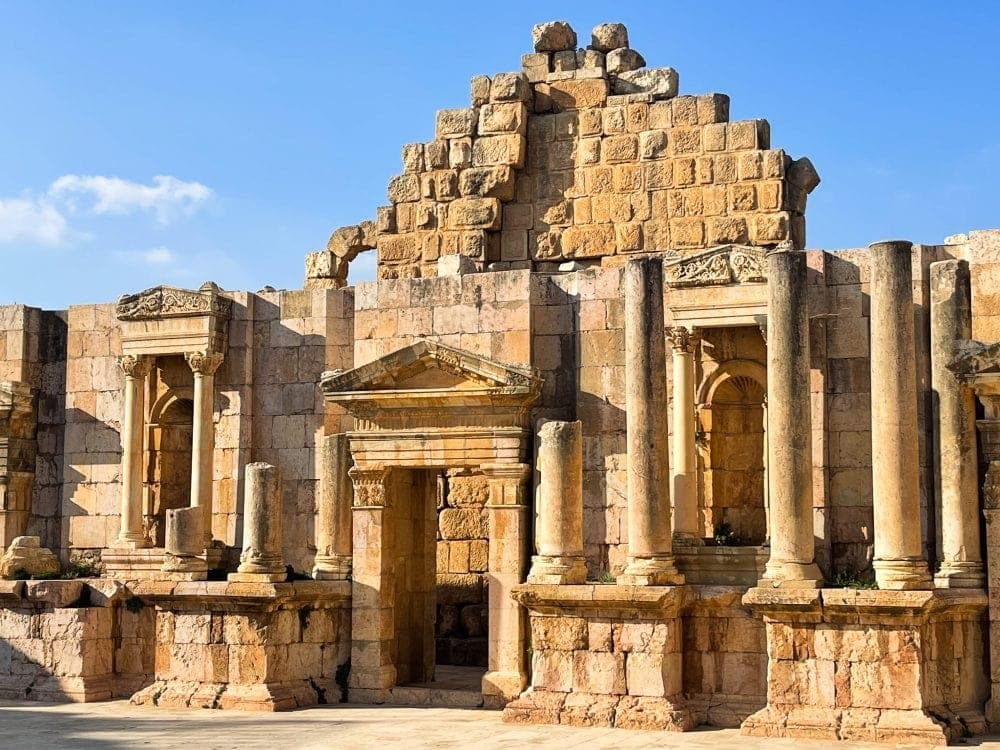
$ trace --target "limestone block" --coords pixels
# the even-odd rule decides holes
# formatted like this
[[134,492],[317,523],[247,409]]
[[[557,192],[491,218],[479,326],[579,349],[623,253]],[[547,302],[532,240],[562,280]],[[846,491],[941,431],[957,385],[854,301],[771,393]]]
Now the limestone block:
[[572,686],[574,691],[607,695],[624,695],[626,690],[625,654],[587,651],[573,651],[573,677]]
[[484,75],[475,75],[470,82],[470,94],[471,102],[473,107],[480,107],[488,102],[491,83],[490,78]]
[[479,113],[478,131],[480,135],[491,134],[514,133],[522,135],[526,134],[527,109],[523,101],[488,104],[481,107]]
[[436,136],[438,140],[469,137],[475,134],[475,129],[478,117],[477,110],[473,108],[440,109],[436,115]]
[[554,616],[544,616],[536,615],[531,617],[531,638],[532,648],[538,650],[550,650],[571,651],[588,649],[588,624],[585,618],[558,615]]
[[526,141],[524,135],[511,134],[507,135],[499,135],[477,138],[472,146],[471,155],[471,163],[477,167],[497,165],[509,165],[519,168],[523,166],[526,153]]
[[770,149],[770,131],[768,121],[759,119],[735,122],[727,124],[727,142],[729,150],[760,149]]
[[729,120],[730,100],[729,95],[718,93],[710,93],[696,97],[697,120],[699,124],[723,123]]
[[420,199],[420,188],[419,181],[415,175],[408,174],[391,177],[388,188],[388,197],[391,202],[396,203],[400,203],[410,201],[416,201]]
[[436,578],[437,587],[436,591],[438,604],[456,605],[477,604],[484,602],[483,583],[483,575],[471,574],[438,574]]
[[528,82],[533,83],[544,81],[549,72],[550,64],[550,53],[529,53],[522,56],[522,70]]
[[556,52],[564,50],[575,50],[577,43],[577,35],[567,21],[554,21],[535,25],[532,30],[533,47],[535,52]]
[[573,687],[574,676],[573,653],[569,651],[559,651],[537,650],[532,653],[531,675],[532,679],[532,687],[539,690],[568,693]]
[[603,141],[601,150],[603,161],[607,163],[628,162],[636,160],[638,155],[638,137],[633,134],[625,134],[607,137]]
[[489,536],[483,512],[475,508],[446,508],[439,513],[439,528],[442,538],[451,540],[474,539],[481,539]]
[[404,145],[402,151],[402,160],[405,173],[416,173],[424,170],[424,161],[423,144],[417,143]]
[[[656,99],[667,99],[678,96],[679,78],[677,71],[669,67],[636,70],[624,70],[618,73],[616,77],[612,79],[612,93],[616,95],[623,95],[641,93],[650,94]],[[669,113],[669,109],[664,110]]]
[[531,88],[526,77],[523,73],[502,73],[494,76],[491,82],[490,97],[490,102],[528,102],[531,97]]
[[552,55],[552,68],[554,73],[565,73],[575,71],[577,67],[577,54],[575,50],[564,50],[556,52]]
[[32,576],[57,573],[61,570],[58,558],[48,549],[41,546],[40,538],[36,536],[20,536],[14,538],[10,545],[0,558],[0,577],[8,578],[18,571],[22,571]]
[[605,56],[604,52],[593,49],[582,49],[577,51],[576,56],[576,66],[578,70],[583,70],[596,69],[603,77],[605,65]]
[[605,23],[597,25],[593,28],[591,38],[591,47],[598,51],[606,53],[616,49],[625,48],[629,47],[628,31],[624,24],[618,23]]
[[617,75],[645,67],[646,63],[645,59],[635,50],[626,47],[612,50],[606,52],[606,69],[609,74]]
[[476,167],[463,170],[458,179],[458,189],[461,195],[467,197],[491,197],[506,201],[512,200],[514,196],[515,182],[513,169],[506,165],[490,167]]
[[500,225],[500,201],[496,198],[460,198],[450,203],[448,207],[448,224],[450,228],[461,229],[479,228],[486,229],[498,229]]
[[563,233],[561,243],[564,257],[571,258],[588,258],[614,254],[615,244],[615,237],[613,225],[609,224],[592,224],[594,225],[576,226],[568,227]]
[[548,109],[558,112],[602,106],[606,102],[608,93],[608,82],[603,79],[586,79],[582,80],[568,80],[536,85],[536,108],[539,102],[539,97],[548,102]]

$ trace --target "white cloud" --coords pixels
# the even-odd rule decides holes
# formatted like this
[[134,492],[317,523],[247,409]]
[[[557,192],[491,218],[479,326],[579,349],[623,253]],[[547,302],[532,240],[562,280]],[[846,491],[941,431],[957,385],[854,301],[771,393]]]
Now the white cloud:
[[72,206],[74,196],[90,196],[94,202],[90,210],[97,214],[126,214],[138,211],[153,211],[161,223],[168,223],[177,212],[190,213],[214,195],[213,190],[198,182],[186,182],[172,176],[155,176],[150,186],[116,177],[96,176],[85,176],[68,174],[60,177],[51,184],[49,191],[51,196],[67,200]]
[[168,248],[160,246],[158,247],[136,251],[120,251],[114,253],[115,257],[122,261],[140,265],[155,267],[163,267],[173,264],[177,259],[176,254]]
[[57,245],[65,239],[68,229],[66,219],[58,209],[45,199],[16,198],[14,199],[0,199],[0,244],[8,244],[18,242],[36,243],[46,245]]

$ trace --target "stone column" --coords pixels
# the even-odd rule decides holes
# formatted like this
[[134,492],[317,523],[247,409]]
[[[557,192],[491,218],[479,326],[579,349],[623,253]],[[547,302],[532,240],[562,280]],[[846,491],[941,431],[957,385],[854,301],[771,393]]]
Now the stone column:
[[669,488],[665,334],[662,265],[659,259],[643,258],[627,261],[624,272],[626,425],[627,435],[627,495],[628,555],[625,569],[618,582],[627,585],[667,585],[683,583],[683,577],[676,569],[672,552],[671,516]]
[[871,277],[871,328],[872,458],[874,525],[874,568],[879,589],[929,589],[932,584],[921,541],[917,405],[911,243],[903,241],[873,243],[870,247]]
[[214,404],[214,374],[222,362],[222,355],[215,353],[191,352],[185,356],[194,376],[193,428],[192,436],[191,507],[201,507],[204,517],[205,546],[210,548],[212,537],[212,495],[214,440],[213,408]]
[[352,533],[352,505],[353,485],[348,472],[352,463],[348,436],[342,433],[324,437],[321,449],[322,477],[319,493],[316,534],[317,550],[313,572],[314,578],[318,580],[346,580],[350,578],[353,542]]
[[390,471],[383,467],[362,467],[355,465],[348,473],[353,483],[353,532],[351,663],[349,701],[359,703],[385,702],[397,676],[393,653],[395,606],[395,524],[392,517],[393,505],[388,486]]
[[685,327],[672,327],[669,332],[672,345],[673,419],[673,459],[671,468],[673,511],[673,540],[675,544],[702,545],[703,540],[698,521],[697,460],[695,409],[695,372],[694,355],[695,341],[691,330]]
[[583,550],[583,507],[582,426],[580,421],[570,422],[551,420],[542,423],[538,431],[538,458],[540,481],[535,520],[535,546],[537,553],[533,558],[527,582],[537,584],[580,584],[585,582],[587,573]]
[[957,341],[971,339],[971,288],[968,262],[959,260],[949,260],[930,264],[931,383],[934,394],[935,455],[940,537],[939,558],[940,566],[935,578],[936,586],[942,588],[982,588],[986,582],[980,548],[980,521],[977,480],[978,462],[975,426],[975,397],[972,390],[961,383],[947,367],[953,358]]
[[245,486],[243,548],[237,572],[228,576],[229,580],[240,582],[278,582],[287,580],[287,572],[282,557],[282,515],[280,475],[277,468],[266,463],[259,462],[246,465],[245,472]]
[[805,253],[788,247],[781,247],[768,253],[767,394],[767,472],[769,508],[770,555],[759,587],[816,588],[821,585],[822,576],[815,562],[815,545],[813,529],[810,393],[809,331]]
[[[1000,549],[1000,394],[987,392],[978,394],[984,409],[983,419],[977,421],[982,457],[987,467],[982,487],[983,509],[986,525],[986,545],[989,550]],[[985,707],[986,717],[993,729],[1000,725],[1000,637],[989,637],[991,673],[991,696]],[[989,627],[992,634],[1000,632],[1000,590],[997,585],[1000,580],[1000,558],[994,554],[987,556],[987,581],[989,608]]]
[[145,419],[144,408],[144,393],[145,379],[151,368],[152,362],[147,356],[124,355],[118,361],[125,375],[124,402],[124,412],[121,424],[122,459],[121,486],[121,508],[120,531],[115,543],[115,547],[133,549],[151,547],[152,543],[143,528],[142,509],[143,469],[143,440]]
[[480,467],[489,482],[489,497],[486,505],[489,525],[488,616],[489,645],[488,670],[481,681],[486,708],[499,708],[520,695],[527,685],[528,672],[526,663],[527,641],[527,612],[510,596],[513,588],[523,582],[527,565],[529,528],[527,500],[531,466],[519,464],[488,464]]

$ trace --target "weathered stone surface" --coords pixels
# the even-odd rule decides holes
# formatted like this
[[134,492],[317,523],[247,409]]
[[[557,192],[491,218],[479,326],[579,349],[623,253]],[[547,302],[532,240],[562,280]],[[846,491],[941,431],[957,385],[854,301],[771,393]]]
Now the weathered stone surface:
[[20,572],[32,576],[55,574],[59,573],[61,567],[57,556],[46,548],[41,546],[39,536],[21,536],[13,539],[10,545],[0,558],[0,577],[8,578]]
[[619,75],[626,72],[638,70],[646,65],[645,59],[637,51],[627,48],[620,48],[611,50],[606,52],[606,69],[609,74]]
[[611,82],[613,93],[617,95],[640,93],[650,94],[657,99],[667,99],[677,96],[679,84],[679,78],[677,72],[672,68],[653,68],[638,70],[621,70]]
[[628,48],[629,44],[627,29],[624,24],[618,23],[605,23],[597,25],[593,28],[591,38],[591,46],[598,51],[606,53],[619,48]]
[[566,21],[554,21],[535,25],[532,30],[532,39],[535,52],[557,52],[563,50],[575,50],[577,43],[577,35]]

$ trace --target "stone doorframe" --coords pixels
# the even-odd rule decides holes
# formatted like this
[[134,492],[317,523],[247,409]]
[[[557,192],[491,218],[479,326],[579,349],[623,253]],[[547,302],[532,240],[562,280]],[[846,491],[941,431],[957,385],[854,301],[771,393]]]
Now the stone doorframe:
[[393,661],[395,575],[391,528],[393,501],[387,479],[392,469],[434,469],[467,468],[482,471],[488,479],[489,561],[489,643],[488,670],[481,685],[486,706],[499,707],[516,698],[527,685],[526,646],[526,618],[523,608],[511,598],[511,590],[525,579],[528,558],[530,457],[532,439],[529,408],[540,392],[542,380],[533,368],[507,365],[439,343],[421,340],[356,369],[326,375],[321,382],[327,400],[346,408],[355,418],[355,430],[347,434],[354,465],[349,471],[354,487],[353,518],[353,596],[350,698],[352,702],[385,702],[396,683],[396,668]]

